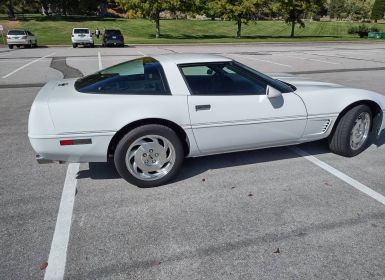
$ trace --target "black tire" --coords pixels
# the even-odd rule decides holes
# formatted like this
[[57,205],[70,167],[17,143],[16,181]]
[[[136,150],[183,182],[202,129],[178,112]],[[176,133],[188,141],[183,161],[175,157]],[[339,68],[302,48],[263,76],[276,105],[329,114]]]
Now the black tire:
[[356,121],[360,114],[364,113],[368,113],[370,117],[370,130],[372,125],[372,112],[370,108],[366,105],[358,105],[348,111],[341,117],[334,130],[328,139],[329,145],[330,150],[334,153],[347,157],[352,157],[357,155],[366,149],[370,134],[366,138],[365,140],[359,148],[355,150],[351,147],[350,143],[350,139],[351,133]]
[[33,45],[32,41],[29,41],[29,45],[28,46],[29,48],[33,48],[34,44]]
[[78,45],[75,43],[73,43],[73,48],[77,48]]
[[[182,143],[178,136],[171,128],[162,125],[155,124],[151,125],[146,125],[135,128],[125,135],[119,142],[114,153],[114,161],[116,169],[123,179],[130,183],[139,187],[153,187],[162,185],[169,181],[176,175],[182,164],[184,159],[184,151]],[[131,144],[139,138],[147,135],[155,135],[164,137],[173,145],[175,152],[175,162],[171,170],[163,177],[149,181],[143,180],[136,177],[129,171],[125,161],[127,151]]]
[[13,49],[14,46],[10,44],[9,46],[8,44],[9,49]]

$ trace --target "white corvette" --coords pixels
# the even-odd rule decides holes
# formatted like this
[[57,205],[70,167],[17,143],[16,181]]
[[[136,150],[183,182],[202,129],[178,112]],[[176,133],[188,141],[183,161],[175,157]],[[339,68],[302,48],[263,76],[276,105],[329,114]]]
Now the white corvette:
[[348,88],[334,84],[310,81],[293,77],[276,77],[272,78],[228,58],[214,55],[180,54],[168,54],[131,60],[78,79],[48,82],[39,92],[30,110],[28,136],[40,162],[62,161],[77,162],[100,162],[113,161],[120,175],[134,185],[148,187],[163,184],[176,175],[185,157],[195,157],[204,155],[295,144],[328,138],[331,151],[344,156],[354,156],[365,149],[370,133],[378,136],[385,127],[384,115],[385,105],[385,96],[366,90]]

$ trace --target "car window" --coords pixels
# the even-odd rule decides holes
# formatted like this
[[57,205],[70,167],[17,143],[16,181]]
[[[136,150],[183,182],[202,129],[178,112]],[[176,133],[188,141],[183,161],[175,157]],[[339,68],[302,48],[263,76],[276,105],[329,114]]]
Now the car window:
[[8,35],[25,35],[25,31],[21,30],[10,30],[8,33]]
[[35,36],[29,31],[27,31],[27,34],[30,36]]
[[222,62],[220,63],[211,63],[199,65],[180,65],[180,68],[190,89],[192,95],[254,95],[265,94],[267,85],[264,81],[260,80],[249,72],[230,62]]
[[123,94],[139,94],[162,95],[170,94],[169,88],[161,65],[157,60],[148,57],[133,60],[110,67],[91,75],[78,79],[75,83],[75,87],[78,91],[86,93]]
[[88,34],[89,33],[89,29],[74,29],[73,33],[76,34]]
[[121,32],[118,30],[107,30],[106,29],[105,34],[111,36],[121,35]]

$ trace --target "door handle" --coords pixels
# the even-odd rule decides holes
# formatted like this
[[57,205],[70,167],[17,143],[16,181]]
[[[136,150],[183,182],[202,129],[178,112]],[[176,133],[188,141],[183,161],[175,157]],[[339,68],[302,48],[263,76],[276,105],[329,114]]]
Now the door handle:
[[203,105],[196,105],[195,107],[196,111],[205,110],[209,110],[211,109],[211,105],[207,104]]

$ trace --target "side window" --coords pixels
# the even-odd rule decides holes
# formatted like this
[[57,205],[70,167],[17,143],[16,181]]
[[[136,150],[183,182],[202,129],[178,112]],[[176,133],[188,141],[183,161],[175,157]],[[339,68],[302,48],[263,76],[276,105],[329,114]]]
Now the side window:
[[27,34],[30,36],[35,36],[29,31],[27,31]]
[[265,94],[266,88],[266,83],[258,79],[259,78],[246,70],[234,65],[230,62],[223,63],[211,63],[199,65],[181,65],[180,68],[190,89],[192,95],[254,95]]
[[163,70],[159,62],[151,58],[142,58],[123,63],[103,70],[94,74],[78,79],[75,84],[75,87],[78,91],[87,93],[120,94],[136,94],[159,95],[165,95],[170,93]]

